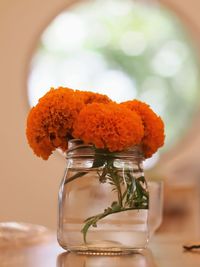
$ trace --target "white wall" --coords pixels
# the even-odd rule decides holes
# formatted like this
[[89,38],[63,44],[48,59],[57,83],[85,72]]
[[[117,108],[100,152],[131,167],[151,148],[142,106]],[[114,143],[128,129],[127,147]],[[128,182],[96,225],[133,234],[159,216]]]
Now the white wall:
[[51,18],[66,6],[67,1],[51,0],[0,0],[0,94],[0,120],[1,124],[0,139],[0,221],[17,220],[42,224],[55,228],[56,222],[57,193],[60,180],[64,172],[65,162],[59,155],[46,162],[34,156],[26,141],[25,132],[26,117],[29,110],[26,95],[26,80],[28,72],[28,64],[39,34]]
[[[48,161],[43,161],[33,155],[26,142],[25,131],[26,117],[28,110],[28,106],[26,96],[26,80],[28,73],[28,64],[40,33],[50,20],[54,16],[61,10],[68,5],[69,1],[65,0],[0,0],[0,102],[0,121],[1,125],[0,136],[0,146],[1,150],[0,157],[0,221],[16,220],[41,224],[54,228],[56,227],[56,218],[57,196],[58,187],[65,167],[65,161],[61,156],[53,157]],[[198,12],[200,9],[200,1],[196,0],[165,0],[177,10],[184,10],[179,14],[186,14],[187,24],[191,26],[194,35],[200,36],[200,18]],[[167,166],[173,169],[173,162]],[[198,144],[200,144],[200,136],[198,135]]]

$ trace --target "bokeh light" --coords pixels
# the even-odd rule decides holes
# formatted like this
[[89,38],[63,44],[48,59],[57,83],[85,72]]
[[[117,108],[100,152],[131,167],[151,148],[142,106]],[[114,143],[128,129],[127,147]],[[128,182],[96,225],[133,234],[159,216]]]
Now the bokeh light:
[[165,149],[169,149],[178,140],[182,137],[189,127],[192,115],[196,111],[200,83],[199,68],[193,45],[178,18],[163,7],[156,5],[146,5],[130,0],[96,0],[92,1],[84,1],[59,14],[44,31],[42,35],[32,60],[28,82],[28,93],[30,105],[35,105],[40,97],[51,87],[64,86],[82,90],[88,90],[106,94],[116,101],[121,102],[133,98],[137,98],[150,104],[155,111],[164,118],[166,129],[166,142]]

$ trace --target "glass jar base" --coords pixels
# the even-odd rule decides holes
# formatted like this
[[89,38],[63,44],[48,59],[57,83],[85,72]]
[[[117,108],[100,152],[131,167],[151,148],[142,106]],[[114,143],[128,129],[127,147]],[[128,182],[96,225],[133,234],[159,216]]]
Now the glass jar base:
[[104,231],[97,231],[96,228],[93,232],[92,229],[88,234],[86,243],[83,242],[83,238],[80,233],[81,232],[73,231],[67,232],[65,235],[58,232],[58,241],[60,245],[63,249],[81,254],[102,255],[119,255],[136,253],[146,248],[148,243],[148,232],[146,231]]
[[65,246],[61,245],[64,250],[65,248],[65,250],[79,254],[90,255],[98,255],[96,256],[102,255],[106,256],[127,255],[136,253],[140,253],[143,249],[146,249],[146,246],[144,247],[133,248],[129,247],[116,247],[92,246],[83,245],[79,246]]

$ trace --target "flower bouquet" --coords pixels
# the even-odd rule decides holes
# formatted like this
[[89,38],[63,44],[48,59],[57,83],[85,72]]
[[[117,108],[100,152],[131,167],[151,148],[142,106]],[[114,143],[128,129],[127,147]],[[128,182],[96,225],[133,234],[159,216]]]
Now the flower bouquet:
[[117,104],[104,95],[61,87],[57,89],[52,89],[41,98],[36,106],[32,108],[28,116],[26,133],[29,144],[37,156],[47,160],[54,150],[58,148],[67,154],[67,169],[61,184],[59,195],[59,209],[58,240],[63,248],[83,252],[122,252],[145,247],[148,239],[147,221],[148,217],[149,195],[146,181],[144,176],[142,163],[144,159],[151,157],[164,142],[164,125],[162,119],[154,113],[148,105],[138,100],[133,100]]

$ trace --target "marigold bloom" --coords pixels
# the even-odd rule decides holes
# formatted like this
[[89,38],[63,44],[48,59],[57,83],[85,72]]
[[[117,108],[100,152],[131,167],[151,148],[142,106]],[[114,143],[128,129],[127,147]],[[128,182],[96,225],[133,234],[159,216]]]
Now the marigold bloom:
[[57,89],[52,89],[45,94],[39,101],[37,105],[31,109],[27,119],[27,128],[26,133],[29,145],[30,145],[36,155],[41,157],[46,160],[56,148],[60,148],[65,152],[67,148],[68,139],[72,138],[72,132],[73,124],[78,115],[80,111],[86,104],[95,102],[106,103],[111,101],[107,96],[96,93],[88,92],[77,91],[67,88],[61,87]]
[[161,118],[154,113],[150,106],[145,103],[142,102],[137,100],[131,100],[133,101],[128,101],[121,104],[124,107],[126,107],[133,111],[137,112],[137,114],[141,116],[143,122],[144,128],[144,136],[142,140],[142,145],[144,154],[146,158],[150,157],[157,151],[159,147],[163,146],[165,137],[164,130],[164,124]]
[[109,98],[108,96],[97,93],[86,91],[82,91],[76,90],[75,92],[79,97],[83,97],[83,100],[85,104],[98,103],[107,103],[112,102]]
[[78,97],[73,90],[66,88],[61,87],[57,89],[52,89],[41,98],[36,106],[32,108],[28,116],[27,121],[27,128],[26,133],[29,144],[37,156],[47,159],[55,149],[59,147],[64,151],[67,151],[67,146],[68,138],[72,138],[71,134],[72,132],[73,123],[78,114],[85,104],[84,105],[83,99]]
[[142,121],[140,117],[137,113],[130,110],[118,104],[112,103],[105,104],[99,103],[93,103],[86,106],[81,110],[78,117],[74,124],[74,128],[73,135],[75,138],[79,138],[85,142],[93,144],[96,148],[107,149],[111,152],[124,150],[130,147],[140,143],[144,133]]

